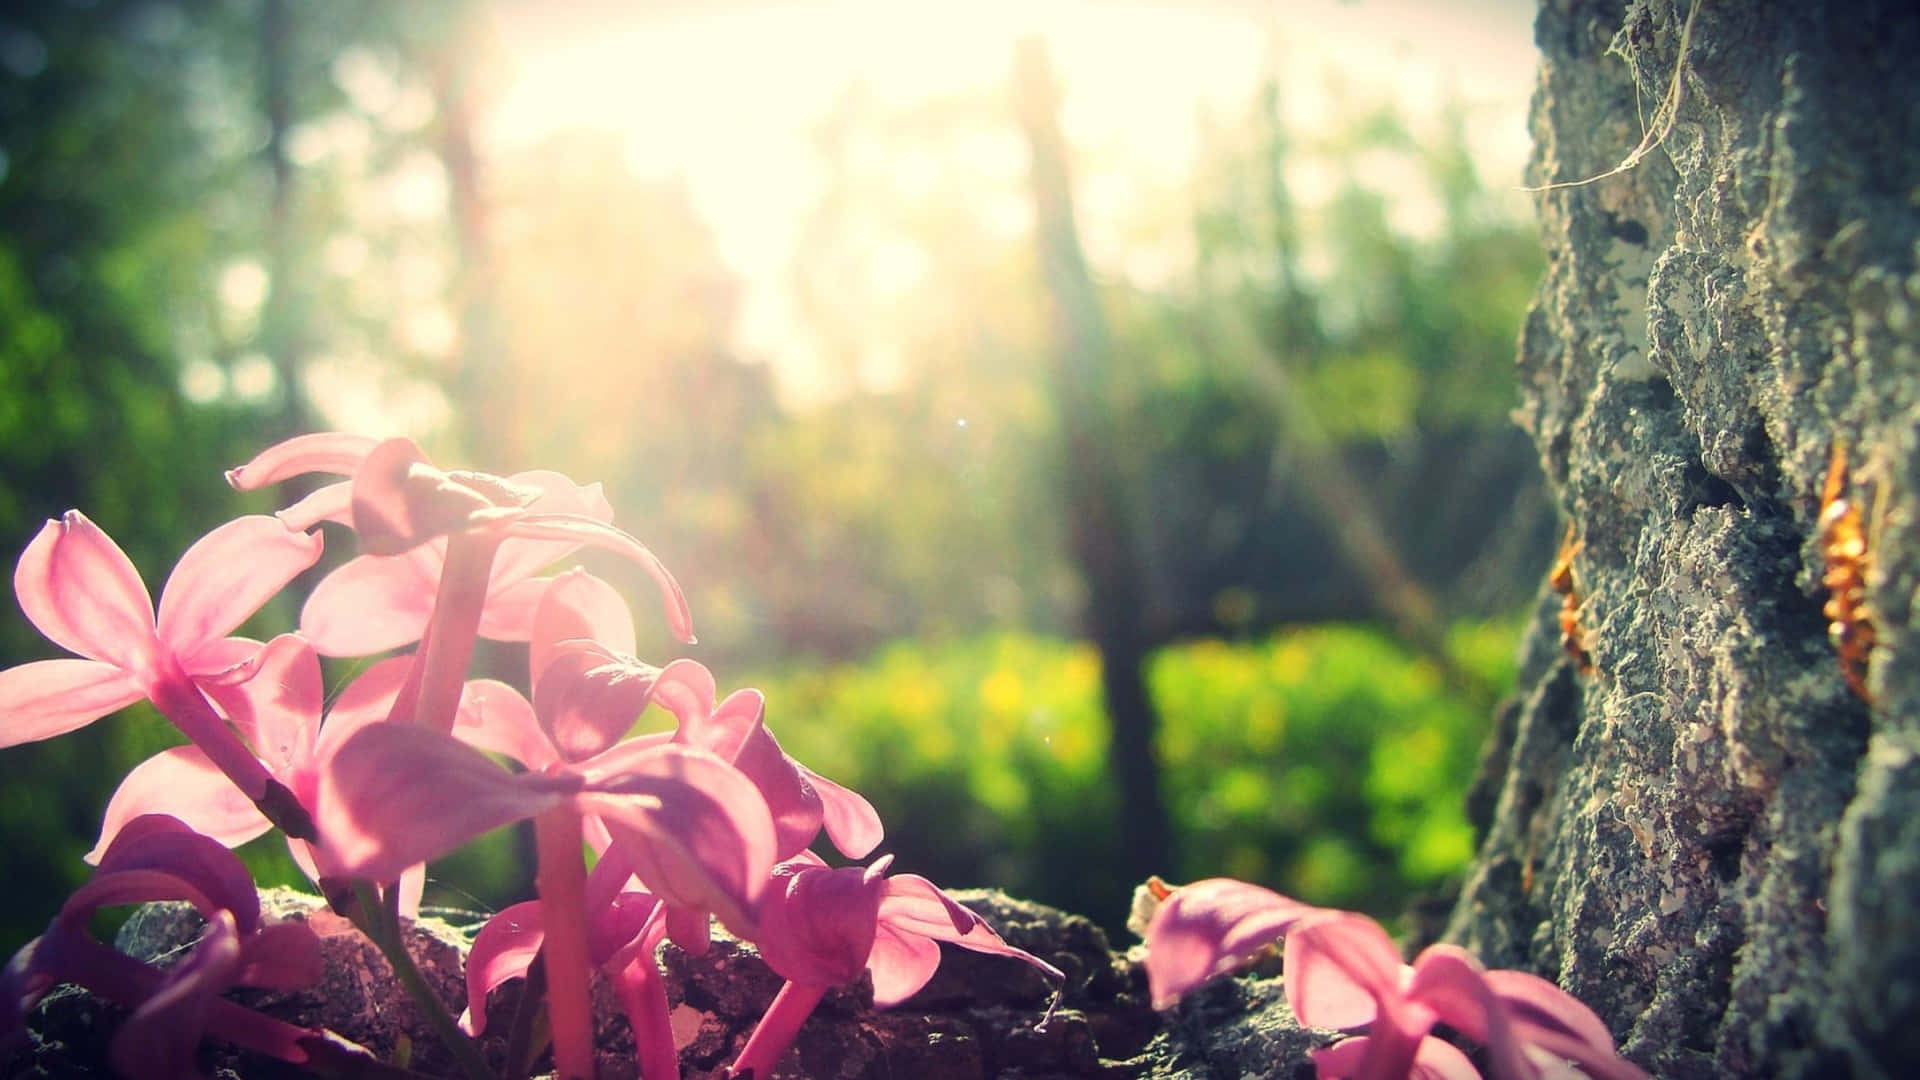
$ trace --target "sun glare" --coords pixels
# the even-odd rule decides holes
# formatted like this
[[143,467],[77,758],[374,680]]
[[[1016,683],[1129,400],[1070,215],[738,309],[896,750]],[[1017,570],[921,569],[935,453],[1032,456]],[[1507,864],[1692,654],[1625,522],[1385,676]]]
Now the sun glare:
[[[740,348],[773,364],[784,400],[800,405],[842,391],[820,370],[789,285],[803,218],[825,184],[815,133],[837,98],[855,83],[889,107],[972,93],[994,93],[1008,81],[1015,41],[1034,34],[1044,38],[1064,91],[1062,126],[1083,154],[1081,216],[1090,256],[1102,272],[1172,273],[1167,251],[1130,251],[1106,209],[1177,187],[1193,162],[1200,115],[1236,116],[1270,72],[1279,75],[1286,122],[1295,131],[1319,131],[1340,97],[1396,104],[1412,123],[1425,123],[1449,94],[1483,109],[1474,130],[1483,175],[1495,186],[1517,185],[1525,149],[1524,96],[1533,59],[1525,0],[1442,3],[1336,2],[1141,4],[995,0],[970,5],[852,1],[778,6],[747,4],[643,10],[617,5],[501,2],[494,11],[513,74],[492,109],[487,135],[495,148],[520,147],[567,127],[598,129],[622,139],[628,164],[642,177],[681,177],[731,269],[747,282],[738,328]],[[1397,207],[1395,219],[1417,231],[1431,218],[1431,206]],[[1011,140],[1018,177],[1024,183],[1024,146]],[[911,258],[887,257],[909,275]]]

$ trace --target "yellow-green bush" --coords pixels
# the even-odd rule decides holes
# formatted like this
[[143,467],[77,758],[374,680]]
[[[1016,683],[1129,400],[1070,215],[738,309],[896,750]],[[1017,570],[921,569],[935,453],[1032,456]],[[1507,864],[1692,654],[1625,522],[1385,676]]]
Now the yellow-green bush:
[[[1255,644],[1201,642],[1166,648],[1154,659],[1149,680],[1163,723],[1159,745],[1180,862],[1165,871],[1174,880],[1228,874],[1262,882],[1315,902],[1396,915],[1411,894],[1443,882],[1469,860],[1472,838],[1461,807],[1488,720],[1482,711],[1449,695],[1437,671],[1373,629],[1333,626],[1294,630]],[[1105,776],[1106,730],[1100,707],[1098,657],[1085,643],[1003,633],[936,644],[897,643],[866,663],[782,674],[756,681],[769,695],[769,722],[790,752],[816,770],[863,792],[879,807],[902,866],[955,886],[993,884],[1118,924],[1134,883],[1116,876],[1114,854],[1127,844],[1111,830],[1115,796]],[[1457,660],[1497,686],[1511,681],[1512,625],[1458,627],[1451,643]]]

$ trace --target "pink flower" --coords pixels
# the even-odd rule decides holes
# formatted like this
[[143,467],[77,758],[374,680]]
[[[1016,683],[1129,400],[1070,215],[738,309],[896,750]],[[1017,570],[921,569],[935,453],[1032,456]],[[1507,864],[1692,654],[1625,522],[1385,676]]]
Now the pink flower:
[[[649,702],[673,712],[678,722],[671,742],[708,749],[744,772],[760,790],[774,816],[778,837],[777,858],[789,859],[810,845],[824,828],[836,847],[849,858],[865,858],[883,839],[883,827],[871,804],[857,793],[821,776],[784,753],[765,721],[765,698],[758,690],[742,689],[716,704],[717,686],[709,669],[683,658],[658,669],[631,656],[635,636],[625,604],[609,585],[581,569],[555,577],[535,613],[529,648],[535,711],[555,753],[565,756],[590,754],[624,736]],[[533,769],[545,766],[548,752],[524,739],[511,740],[530,747],[527,754],[500,747]]]
[[[113,1037],[108,1056],[118,1072],[131,1077],[175,1077],[195,1074],[194,1055],[205,1033],[296,1063],[303,1063],[324,1042],[319,1033],[277,1022],[219,997],[230,985],[292,989],[312,984],[320,974],[319,942],[304,923],[263,924],[252,880],[237,859],[223,847],[171,818],[152,814],[130,821],[103,856],[95,877],[70,896],[45,934],[19,951],[0,978],[0,1042],[20,1036],[25,1016],[42,995],[58,982],[75,982],[133,1011]],[[207,919],[207,931],[185,957],[162,973],[90,938],[86,929],[98,908],[156,900],[187,900]]]
[[16,597],[29,620],[53,641],[83,658],[32,662],[0,672],[0,747],[69,732],[143,698],[150,700],[250,799],[294,833],[311,834],[304,809],[272,777],[204,698],[202,691],[259,649],[258,643],[225,637],[320,555],[321,537],[291,530],[272,518],[252,515],[225,524],[195,543],[180,559],[163,590],[157,619],[146,589],[132,563],[112,540],[77,510],[48,523],[22,555],[14,577]]
[[579,486],[558,472],[534,471],[503,478],[479,472],[438,470],[409,439],[373,440],[332,432],[297,437],[274,446],[227,474],[231,485],[250,491],[313,471],[351,476],[351,480],[324,486],[279,516],[302,529],[327,519],[355,528],[365,553],[334,572],[317,588],[302,618],[302,629],[323,655],[359,655],[398,647],[421,638],[447,558],[446,538],[466,533],[493,534],[502,547],[481,591],[489,608],[481,633],[505,640],[525,640],[530,613],[546,583],[533,575],[584,545],[604,548],[638,561],[660,587],[674,633],[683,641],[692,641],[691,619],[679,586],[649,550],[609,523],[613,513],[597,484]]
[[682,906],[711,911],[737,931],[752,931],[752,913],[773,863],[774,829],[763,798],[743,774],[709,752],[678,746],[625,743],[587,760],[538,772],[510,774],[473,747],[414,725],[379,723],[366,726],[346,740],[323,773],[316,820],[345,873],[371,880],[386,880],[408,866],[440,856],[487,830],[564,805],[599,818],[633,859],[637,872],[658,895]]
[[1175,889],[1154,913],[1146,931],[1148,977],[1154,1006],[1165,1009],[1202,982],[1231,970],[1284,935],[1287,999],[1302,1025],[1349,1030],[1366,1028],[1366,1034],[1314,1053],[1320,1080],[1352,1077],[1361,1080],[1464,1080],[1480,1076],[1464,1053],[1430,1034],[1436,1024],[1445,1024],[1484,1047],[1499,1080],[1528,1080],[1576,1075],[1565,1070],[1570,1061],[1590,1075],[1615,1080],[1643,1080],[1646,1074],[1617,1055],[1608,1029],[1591,1010],[1544,979],[1518,972],[1485,970],[1471,954],[1453,945],[1432,945],[1408,966],[1380,925],[1362,915],[1312,907],[1256,886],[1229,879],[1211,879]]
[[891,1007],[907,1000],[931,979],[940,961],[939,941],[950,942],[978,952],[1023,960],[1060,986],[1065,976],[1050,964],[1003,941],[979,916],[956,902],[927,879],[915,875],[885,876],[893,857],[885,856],[868,867],[829,868],[809,852],[774,869],[776,885],[761,910],[761,933],[755,944],[770,967],[787,980],[731,1069],[731,1076],[766,1076],[791,1045],[803,1022],[830,987],[851,983],[864,972],[871,974],[876,1007]]
[[[670,1080],[678,1075],[677,1051],[670,1023],[665,985],[653,956],[666,935],[665,909],[656,897],[633,885],[624,862],[603,858],[588,878],[587,927],[590,958],[607,974],[634,1033],[641,1075],[649,1080]],[[487,995],[508,980],[523,977],[547,938],[541,902],[535,901],[512,905],[489,919],[474,939],[467,963],[468,1005],[460,1020],[463,1029],[476,1036],[485,1029]]]
[[[253,658],[209,687],[271,774],[306,808],[317,804],[321,771],[350,734],[385,717],[406,673],[408,658],[393,658],[372,666],[341,691],[322,721],[323,689],[319,660],[310,645],[297,634],[275,637]],[[272,826],[252,802],[244,798],[198,747],[189,745],[165,750],[135,767],[121,782],[108,804],[100,836],[86,861],[97,862],[127,822],[149,813],[167,814],[231,848],[263,835]],[[323,852],[317,854],[309,842],[289,837],[288,844],[295,861],[314,882],[336,872]],[[402,911],[415,911],[425,875],[420,867],[403,875]],[[462,707],[477,714],[487,699],[485,688],[476,688],[475,701]]]
[[1212,878],[1177,887],[1156,910],[1144,935],[1148,950],[1146,965],[1152,1007],[1166,1009],[1200,984],[1243,965],[1263,949],[1280,939],[1297,920],[1319,910],[1255,885],[1228,878]]
[[589,755],[579,753],[602,740],[578,737],[565,716],[552,730],[553,745],[575,751],[532,772],[510,775],[473,747],[417,724],[371,724],[347,739],[324,772],[316,818],[330,850],[349,875],[383,880],[407,866],[433,858],[496,826],[533,817],[540,863],[537,878],[547,936],[548,1005],[557,1074],[584,1078],[592,1073],[586,883],[581,863],[582,821],[593,820],[610,835],[606,858],[621,858],[665,904],[668,931],[678,939],[704,946],[709,912],[743,936],[753,935],[752,917],[774,861],[775,831],[766,803],[749,778],[709,751],[649,741],[616,744]]
[[[1524,1080],[1581,1075],[1619,1080],[1645,1080],[1646,1073],[1617,1055],[1610,1032],[1590,1009],[1546,980],[1520,972],[1485,970],[1469,952],[1452,945],[1435,945],[1423,950],[1412,965],[1403,964],[1391,940],[1375,921],[1351,912],[1323,912],[1296,924],[1286,937],[1287,998],[1303,1025],[1347,1029],[1367,1027],[1363,1046],[1338,1045],[1315,1054],[1321,1079],[1386,1080],[1414,1075],[1417,1068],[1442,1077],[1473,1076],[1429,1034],[1436,1024],[1446,1024],[1487,1049],[1493,1074],[1501,1080]],[[1569,1072],[1568,1063],[1579,1065],[1581,1074]]]
[[[422,608],[427,611],[416,661],[389,718],[419,722],[450,731],[474,642],[486,620],[489,601],[523,610],[528,590],[516,589],[533,570],[579,545],[597,546],[639,562],[661,589],[672,631],[685,642],[693,641],[691,617],[681,588],[657,558],[634,538],[597,517],[575,511],[582,502],[605,506],[597,491],[583,492],[555,474],[542,474],[574,501],[557,508],[540,506],[544,491],[485,473],[439,470],[410,439],[391,439],[375,444],[348,435],[324,434],[298,437],[273,447],[227,475],[234,487],[249,489],[310,472],[350,472],[352,480],[323,487],[281,514],[295,525],[333,519],[354,527],[365,555],[400,557],[403,561],[349,567],[342,583],[323,595],[314,618],[317,630],[328,633],[327,620],[368,602],[380,615],[371,634],[342,633],[343,647],[357,648],[409,637]],[[510,541],[537,542],[500,562],[502,577],[495,580],[496,557]],[[445,537],[445,553],[424,552],[405,562],[405,556]]]

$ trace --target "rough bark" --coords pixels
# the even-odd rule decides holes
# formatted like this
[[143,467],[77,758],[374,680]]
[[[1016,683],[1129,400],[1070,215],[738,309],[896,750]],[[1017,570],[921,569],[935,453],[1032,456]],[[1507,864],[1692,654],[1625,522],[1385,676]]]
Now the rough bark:
[[[1664,1077],[1896,1075],[1920,1048],[1920,681],[1911,598],[1920,576],[1913,497],[1920,482],[1920,275],[1915,274],[1920,194],[1920,24],[1906,3],[1823,0],[1798,4],[1701,3],[1683,54],[1686,0],[1547,0],[1536,25],[1544,62],[1533,111],[1535,184],[1606,173],[1638,142],[1680,69],[1678,112],[1660,146],[1622,174],[1538,197],[1550,265],[1521,342],[1522,417],[1580,544],[1573,560],[1576,636],[1593,665],[1585,676],[1561,647],[1562,598],[1544,587],[1517,703],[1502,716],[1481,795],[1488,838],[1448,932],[1494,965],[1537,969],[1597,1008],[1633,1058]],[[1863,699],[1849,690],[1822,612],[1821,486],[1836,441],[1854,468],[1842,495],[1866,511],[1866,613],[1878,628]]]

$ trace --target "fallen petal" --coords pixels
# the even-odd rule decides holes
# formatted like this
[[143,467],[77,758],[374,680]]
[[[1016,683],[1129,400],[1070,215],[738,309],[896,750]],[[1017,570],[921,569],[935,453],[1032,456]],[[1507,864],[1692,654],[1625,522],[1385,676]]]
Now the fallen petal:
[[1287,1000],[1302,1024],[1314,1027],[1348,1029],[1371,1023],[1385,1005],[1401,1001],[1405,995],[1401,980],[1406,967],[1391,939],[1375,921],[1356,913],[1326,911],[1298,923],[1287,933],[1285,975]]
[[1248,883],[1226,878],[1211,878],[1175,889],[1156,911],[1144,934],[1148,953],[1146,964],[1154,1008],[1168,1008],[1199,984],[1239,967],[1263,948],[1280,939],[1295,922],[1315,909],[1288,897]]

